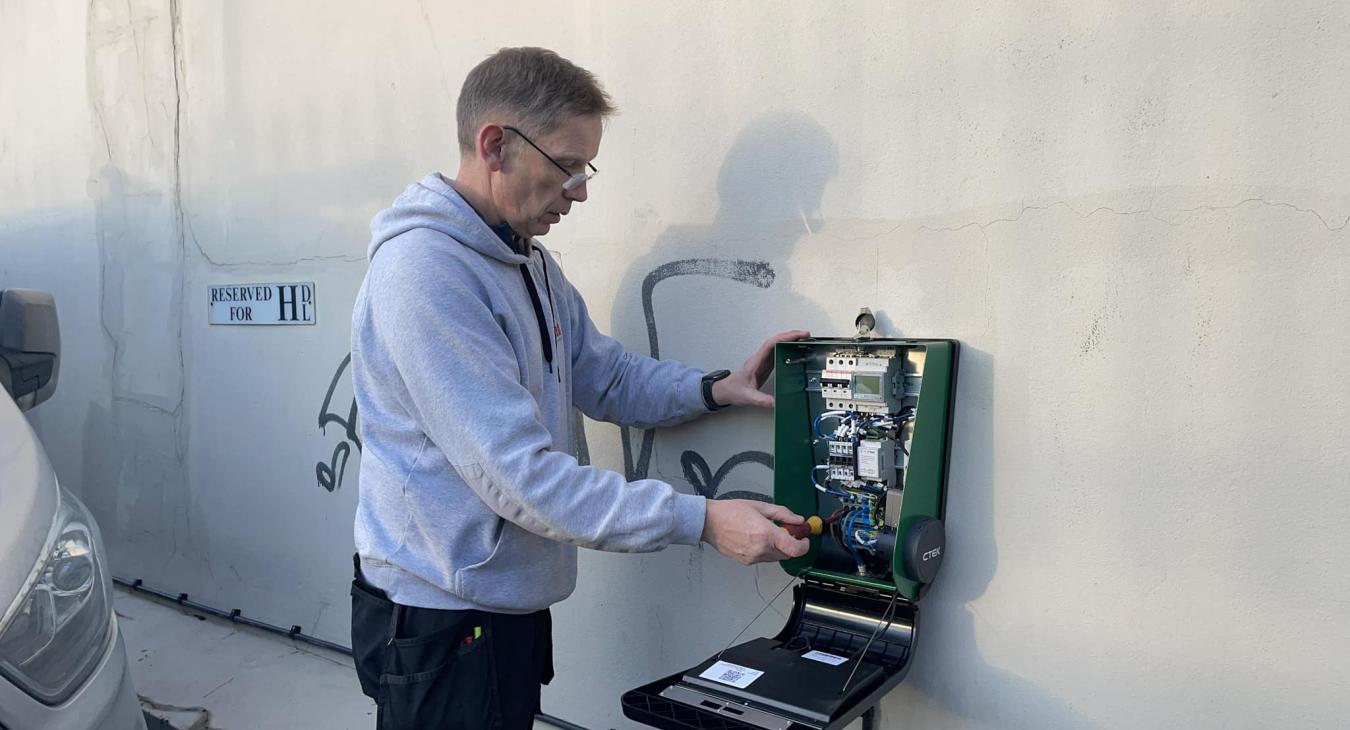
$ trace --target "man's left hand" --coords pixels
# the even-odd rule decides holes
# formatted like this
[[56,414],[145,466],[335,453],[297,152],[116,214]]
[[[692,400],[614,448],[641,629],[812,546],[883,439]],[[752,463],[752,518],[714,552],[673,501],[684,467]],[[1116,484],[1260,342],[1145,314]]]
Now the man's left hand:
[[774,367],[773,354],[776,343],[802,339],[810,336],[810,332],[803,330],[794,330],[777,334],[766,340],[758,349],[739,369],[734,371],[727,377],[714,383],[712,389],[713,400],[721,407],[740,405],[770,407],[774,406],[774,396],[759,391]]

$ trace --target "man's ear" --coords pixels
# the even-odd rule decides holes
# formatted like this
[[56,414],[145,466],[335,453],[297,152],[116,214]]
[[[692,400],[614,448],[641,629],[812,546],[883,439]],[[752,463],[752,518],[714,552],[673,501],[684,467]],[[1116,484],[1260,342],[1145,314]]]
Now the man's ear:
[[506,132],[503,127],[493,124],[485,124],[480,129],[477,136],[477,154],[480,160],[489,171],[500,172],[505,164],[506,155],[505,150]]

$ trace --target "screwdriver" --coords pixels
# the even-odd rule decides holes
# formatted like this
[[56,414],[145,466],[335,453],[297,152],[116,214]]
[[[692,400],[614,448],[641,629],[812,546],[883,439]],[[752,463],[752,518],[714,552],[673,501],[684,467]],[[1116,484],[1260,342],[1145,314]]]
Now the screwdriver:
[[812,515],[800,524],[785,524],[780,526],[794,538],[799,539],[822,534],[825,522],[818,516]]

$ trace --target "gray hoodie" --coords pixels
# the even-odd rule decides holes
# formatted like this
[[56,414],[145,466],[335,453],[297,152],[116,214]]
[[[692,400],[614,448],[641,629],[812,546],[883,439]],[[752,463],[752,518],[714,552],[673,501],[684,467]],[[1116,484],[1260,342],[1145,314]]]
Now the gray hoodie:
[[366,578],[400,604],[426,607],[520,613],[542,609],[569,596],[576,584],[577,546],[620,552],[653,551],[674,543],[697,545],[704,525],[705,500],[655,480],[626,481],[619,473],[579,464],[571,451],[573,406],[593,418],[641,428],[672,424],[705,412],[697,369],[627,353],[619,342],[596,331],[583,301],[543,248],[531,240],[530,256],[518,254],[499,238],[440,174],[432,174],[411,187],[371,222],[370,266],[355,303],[352,326],[352,374],[363,446],[354,539]]

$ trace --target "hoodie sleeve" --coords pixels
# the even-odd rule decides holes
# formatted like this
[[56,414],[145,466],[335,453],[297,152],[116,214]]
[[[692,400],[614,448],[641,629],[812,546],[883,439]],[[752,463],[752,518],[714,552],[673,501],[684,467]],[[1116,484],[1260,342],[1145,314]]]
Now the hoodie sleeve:
[[569,282],[566,286],[566,294],[570,299],[570,335],[573,382],[573,401],[577,408],[591,418],[637,428],[669,426],[709,412],[702,399],[701,382],[703,372],[672,360],[660,360],[631,353],[618,341],[599,332],[593,323],[583,299]]
[[401,256],[391,249],[372,261],[368,306],[373,331],[381,337],[408,394],[406,408],[473,491],[497,514],[540,536],[588,548],[624,552],[652,551],[673,544],[699,544],[707,505],[703,497],[679,493],[671,485],[653,479],[628,482],[616,472],[580,465],[572,455],[551,449],[552,440],[531,393],[522,385],[515,351],[485,299],[459,271],[452,272]]

